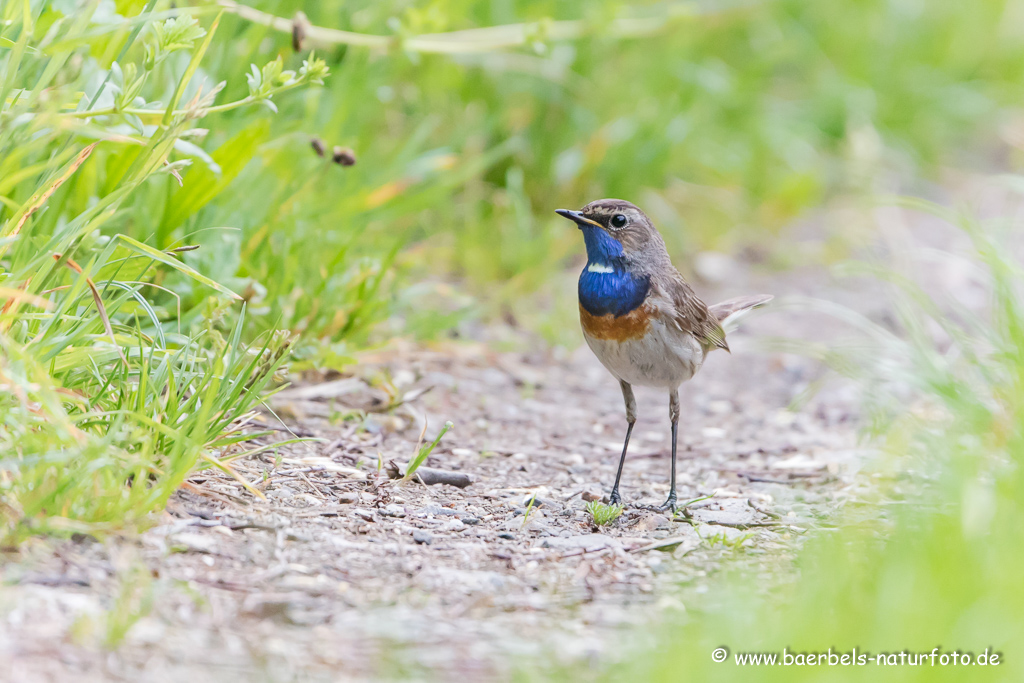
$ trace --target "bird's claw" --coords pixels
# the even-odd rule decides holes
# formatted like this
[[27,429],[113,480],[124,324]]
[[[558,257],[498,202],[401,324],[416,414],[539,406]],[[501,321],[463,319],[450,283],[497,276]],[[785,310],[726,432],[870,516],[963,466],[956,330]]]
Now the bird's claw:
[[616,505],[621,504],[621,498],[617,490],[615,490],[610,494],[609,501],[609,505]]
[[677,511],[677,496],[673,491],[669,496],[665,503],[661,505],[658,509],[662,511],[669,510],[675,515]]

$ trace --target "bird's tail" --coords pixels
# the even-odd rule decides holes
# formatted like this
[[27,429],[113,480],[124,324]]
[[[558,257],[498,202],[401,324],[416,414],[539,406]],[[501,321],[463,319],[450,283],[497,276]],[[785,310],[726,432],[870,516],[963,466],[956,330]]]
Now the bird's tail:
[[719,322],[727,333],[735,329],[739,321],[746,312],[764,306],[775,297],[771,295],[748,295],[733,298],[709,307],[709,311]]

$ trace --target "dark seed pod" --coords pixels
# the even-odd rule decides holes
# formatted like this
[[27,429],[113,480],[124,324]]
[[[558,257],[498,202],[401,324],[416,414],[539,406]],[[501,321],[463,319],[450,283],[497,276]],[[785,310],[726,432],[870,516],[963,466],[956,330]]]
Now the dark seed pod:
[[338,146],[334,146],[332,158],[333,162],[343,166],[353,166],[356,162],[356,157],[353,151],[349,148]]
[[293,19],[292,28],[292,44],[294,52],[300,52],[303,48],[304,43],[307,36],[309,23],[306,16],[303,12],[298,11]]
[[318,156],[323,157],[325,153],[325,145],[324,141],[317,137],[313,137],[310,141],[311,146]]

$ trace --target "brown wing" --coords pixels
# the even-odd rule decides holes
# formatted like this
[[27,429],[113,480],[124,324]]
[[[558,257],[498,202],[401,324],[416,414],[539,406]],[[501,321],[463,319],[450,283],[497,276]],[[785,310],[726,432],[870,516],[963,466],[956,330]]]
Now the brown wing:
[[666,312],[681,330],[692,335],[708,349],[719,348],[729,351],[722,326],[703,301],[699,299],[691,287],[682,278],[679,274],[675,273],[672,277],[660,278],[656,285],[661,290],[664,297],[671,305],[673,310]]

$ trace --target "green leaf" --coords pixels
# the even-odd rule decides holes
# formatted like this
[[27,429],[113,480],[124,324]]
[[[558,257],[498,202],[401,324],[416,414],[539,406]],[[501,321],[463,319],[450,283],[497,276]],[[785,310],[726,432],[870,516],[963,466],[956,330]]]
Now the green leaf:
[[134,282],[140,280],[151,265],[149,259],[140,256],[137,252],[122,245],[115,245],[106,258],[101,261],[102,265],[93,277],[96,282],[105,282],[112,279],[116,279],[128,282]]
[[182,14],[154,25],[159,47],[166,52],[170,52],[184,49],[190,51],[193,47],[194,41],[208,34],[195,18],[187,14]]
[[321,85],[323,85],[323,79],[329,75],[329,69],[325,61],[316,57],[315,53],[311,52],[308,59],[304,60],[302,66],[299,71],[299,78],[304,81]]
[[238,133],[210,155],[221,173],[216,174],[206,165],[194,167],[185,177],[182,188],[172,195],[166,209],[158,234],[158,243],[162,246],[166,245],[171,232],[227,188],[234,179],[254,156],[257,148],[269,136],[269,123],[265,119],[261,119]]
[[[416,470],[423,464],[447,432],[453,428],[453,422],[447,421],[431,444],[420,447],[416,455],[409,463],[405,474],[403,478],[404,481],[410,480],[415,474]],[[426,425],[424,425],[424,430],[426,429]]]
[[250,97],[258,99],[269,98],[275,89],[295,84],[295,71],[284,70],[283,59],[279,56],[274,60],[269,62],[259,71],[254,63],[250,65],[250,73],[246,75]]
[[275,86],[283,71],[283,60],[279,55],[276,59],[268,63],[263,67],[262,74],[262,87],[268,90]]
[[250,96],[255,97],[259,97],[262,90],[262,72],[257,68],[255,64],[250,64],[250,73],[246,74],[246,77]]

